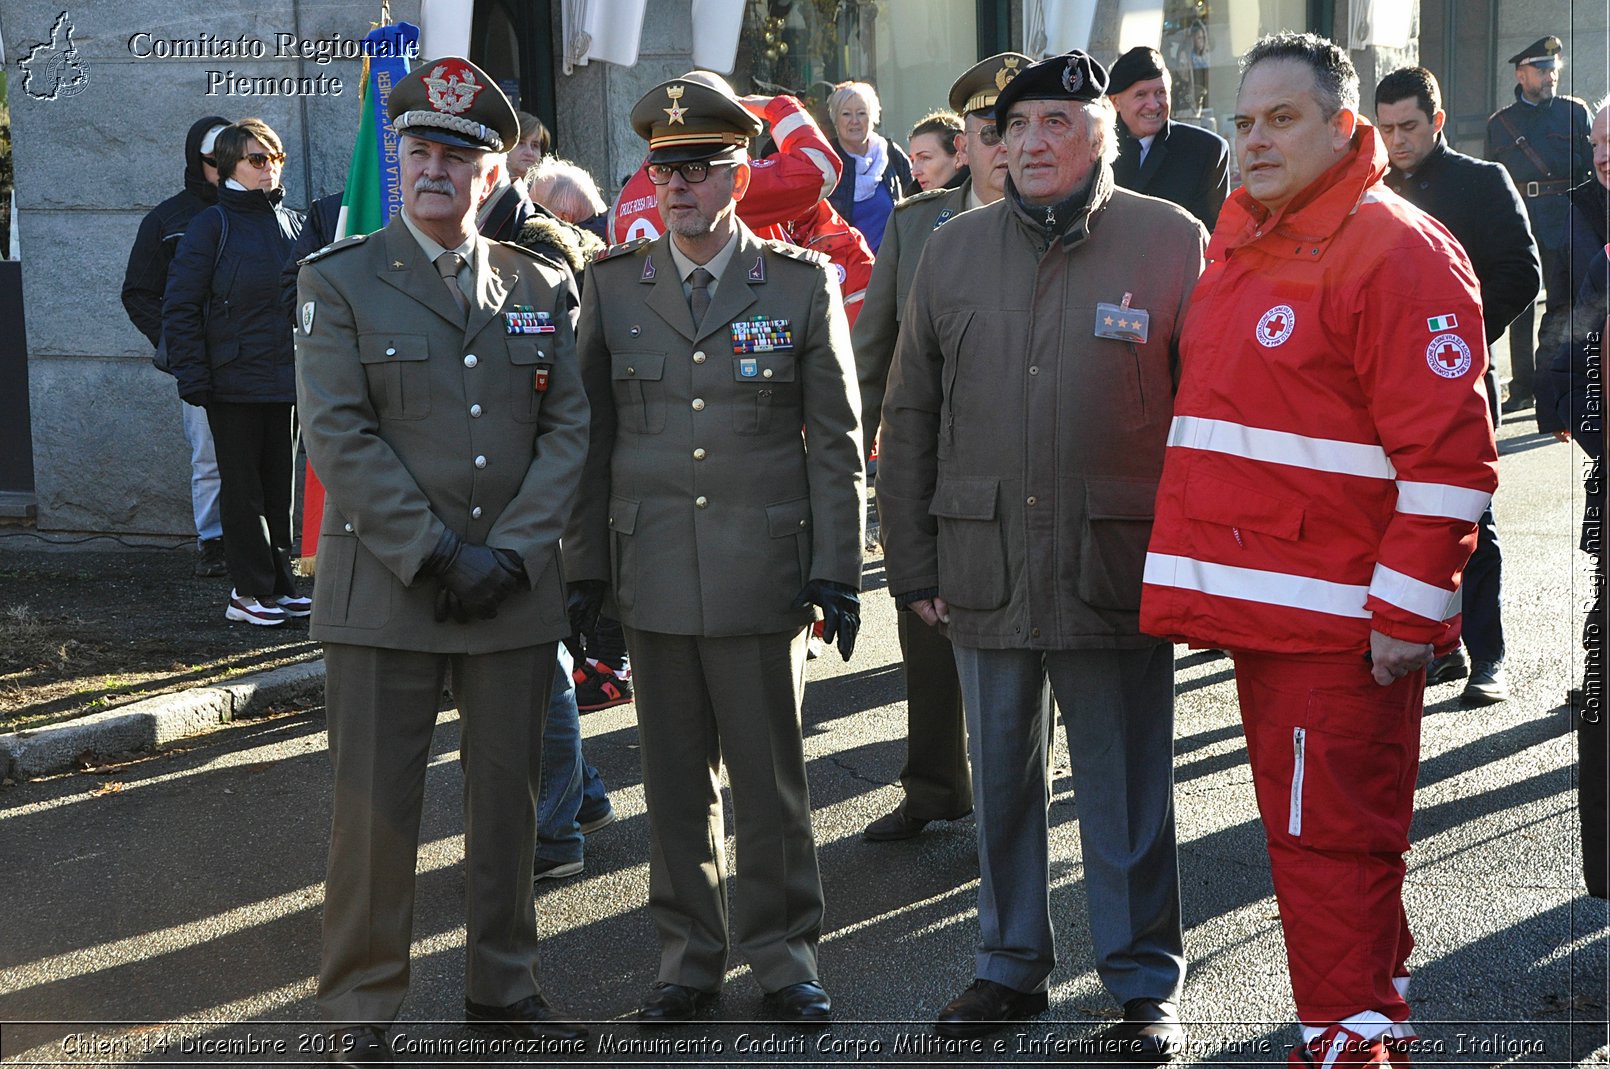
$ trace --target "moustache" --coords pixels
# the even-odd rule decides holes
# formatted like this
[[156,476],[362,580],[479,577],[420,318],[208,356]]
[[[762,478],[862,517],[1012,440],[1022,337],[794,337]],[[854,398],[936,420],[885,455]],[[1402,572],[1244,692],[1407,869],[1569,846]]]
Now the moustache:
[[413,188],[415,193],[431,192],[452,196],[456,196],[456,188],[449,179],[435,179],[423,177],[416,181]]

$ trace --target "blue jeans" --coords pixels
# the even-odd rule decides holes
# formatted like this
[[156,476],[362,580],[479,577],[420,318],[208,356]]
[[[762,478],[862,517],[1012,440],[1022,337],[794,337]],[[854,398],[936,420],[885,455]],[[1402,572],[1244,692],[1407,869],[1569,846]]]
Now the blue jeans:
[[558,665],[542,739],[542,772],[537,811],[538,836],[536,855],[541,860],[566,862],[583,860],[584,844],[578,814],[585,811],[592,818],[611,808],[607,792],[598,771],[582,759],[579,719],[570,655],[562,643],[558,650]]

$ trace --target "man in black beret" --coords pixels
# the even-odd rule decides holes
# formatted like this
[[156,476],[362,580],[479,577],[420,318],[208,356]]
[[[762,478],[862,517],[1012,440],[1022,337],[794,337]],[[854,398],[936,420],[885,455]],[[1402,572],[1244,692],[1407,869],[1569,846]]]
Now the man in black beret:
[[[1590,114],[1581,99],[1557,96],[1557,87],[1565,62],[1562,43],[1557,36],[1545,35],[1507,59],[1515,72],[1514,102],[1490,116],[1487,124],[1485,158],[1505,166],[1523,198],[1541,255],[1544,285],[1550,288],[1550,305],[1571,300],[1571,294],[1553,294],[1555,274],[1566,235],[1569,212],[1568,191],[1591,178]],[[1534,365],[1536,350],[1552,351],[1548,318],[1541,343],[1534,335],[1535,309],[1528,305],[1510,327],[1509,338],[1511,381],[1504,413],[1532,408],[1534,397]],[[1541,430],[1558,430],[1552,413],[1538,412]]]
[[1168,1059],[1185,1046],[1178,1008],[1184,973],[1172,791],[1173,647],[1139,631],[1137,616],[1150,511],[1168,435],[1179,327],[1202,266],[1206,235],[1199,221],[1176,205],[1115,187],[1111,166],[1117,147],[1106,69],[1078,50],[1030,66],[1001,88],[993,109],[1010,170],[1002,200],[956,216],[929,236],[905,308],[885,397],[878,491],[889,590],[901,607],[949,635],[961,684],[972,767],[981,883],[975,981],[938,1015],[939,1035],[973,1037],[1043,1011],[1056,960],[1050,920],[1047,754],[1052,692],[1067,730],[1096,970],[1124,1017],[1095,1039],[1100,1051],[1147,1060]]
[[1170,120],[1171,77],[1158,50],[1139,45],[1122,55],[1113,66],[1107,93],[1118,114],[1119,156],[1113,167],[1115,182],[1126,189],[1173,201],[1192,213],[1211,231],[1228,192],[1228,142],[1211,131]]
[[588,414],[573,342],[574,287],[567,270],[476,233],[475,209],[491,184],[491,160],[518,137],[517,116],[496,83],[466,59],[448,57],[418,66],[389,94],[389,115],[400,140],[402,207],[384,230],[335,242],[302,261],[297,298],[298,411],[308,454],[327,491],[310,634],[324,644],[329,742],[335,785],[317,1003],[322,1018],[338,1028],[328,1050],[333,1063],[392,1061],[385,1031],[406,998],[422,795],[443,683],[449,669],[459,708],[465,808],[466,1023],[518,1040],[573,1050],[587,1029],[562,1020],[539,990],[532,881],[543,728],[561,638],[569,634],[558,544],[586,458]]

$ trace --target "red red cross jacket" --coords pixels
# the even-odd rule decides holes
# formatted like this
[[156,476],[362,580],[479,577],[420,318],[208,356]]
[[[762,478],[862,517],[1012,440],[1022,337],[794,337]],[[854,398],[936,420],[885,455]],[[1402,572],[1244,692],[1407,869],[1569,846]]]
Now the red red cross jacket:
[[1441,225],[1382,185],[1388,159],[1376,130],[1362,121],[1350,153],[1273,217],[1239,188],[1220,215],[1183,330],[1181,375],[1144,576],[1142,630],[1200,646],[1282,653],[1332,653],[1367,650],[1370,630],[1448,650],[1458,640],[1459,581],[1497,482],[1496,446],[1482,386],[1486,357],[1477,279],[1461,247]]
[[823,253],[831,260],[841,289],[847,319],[852,329],[863,305],[874,262],[874,255],[861,232],[846,221],[827,200],[820,200],[811,210],[783,225],[784,239],[794,244]]

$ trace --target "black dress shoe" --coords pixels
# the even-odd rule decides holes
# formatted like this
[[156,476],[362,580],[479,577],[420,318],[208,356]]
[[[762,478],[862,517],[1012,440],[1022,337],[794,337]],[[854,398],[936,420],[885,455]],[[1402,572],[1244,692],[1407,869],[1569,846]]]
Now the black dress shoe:
[[[921,833],[932,820],[915,818],[908,815],[905,804],[902,802],[894,811],[869,823],[863,832],[863,839],[873,842],[895,841],[913,838]],[[948,819],[959,820],[969,815],[971,810]]]
[[541,994],[534,994],[506,1007],[496,1007],[480,1004],[465,998],[465,1023],[476,1029],[495,1032],[510,1038],[525,1040],[580,1040],[588,1036],[588,1030],[580,1024],[564,1020],[547,1002]]
[[1146,1064],[1161,1064],[1183,1054],[1186,1046],[1186,1033],[1179,1020],[1177,1007],[1170,1001],[1139,998],[1125,1002],[1123,1021],[1097,1033],[1095,1040],[1108,1052],[1126,1060]]
[[791,985],[765,995],[764,1002],[775,1014],[775,1020],[801,1024],[827,1024],[831,1019],[831,1000],[822,985],[816,981],[806,981]]
[[935,1032],[942,1037],[965,1038],[986,1035],[997,1031],[1010,1021],[1025,1019],[1043,1012],[1048,1006],[1047,992],[1021,992],[998,983],[980,978],[973,981],[966,990],[942,1009],[936,1023]]
[[327,1037],[329,1054],[325,1064],[332,1065],[393,1064],[394,1058],[383,1027],[372,1025],[354,1025],[332,1031]]
[[638,1011],[637,1018],[642,1023],[654,1024],[681,1022],[691,1020],[714,1005],[719,996],[719,992],[706,992],[690,987],[662,981],[654,984]]

